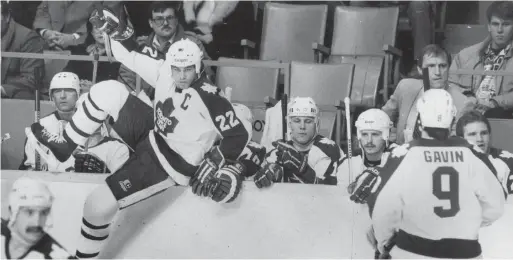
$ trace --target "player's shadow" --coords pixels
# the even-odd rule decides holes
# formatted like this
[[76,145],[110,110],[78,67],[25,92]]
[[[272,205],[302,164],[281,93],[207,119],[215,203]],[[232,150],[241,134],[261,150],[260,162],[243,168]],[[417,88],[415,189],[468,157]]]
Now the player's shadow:
[[105,259],[114,259],[124,247],[128,245],[147,224],[151,224],[156,217],[168,208],[170,208],[177,198],[183,195],[187,189],[187,187],[170,187],[170,188],[145,200],[121,210],[112,224],[112,232],[109,236],[107,243],[106,243],[102,252],[98,257]]

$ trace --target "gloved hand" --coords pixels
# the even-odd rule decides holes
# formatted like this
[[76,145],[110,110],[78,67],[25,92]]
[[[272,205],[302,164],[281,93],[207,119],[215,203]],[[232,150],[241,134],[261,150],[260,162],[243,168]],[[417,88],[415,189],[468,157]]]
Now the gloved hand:
[[105,169],[106,171],[104,172],[109,172],[104,161],[103,161],[94,154],[89,152],[79,152],[74,155],[75,157],[75,162],[74,169],[75,167],[75,172],[90,173],[103,173]]
[[376,192],[381,182],[381,178],[379,175],[379,171],[375,168],[367,168],[363,173],[358,176],[354,182],[350,184],[347,191],[351,194],[350,199],[351,200],[357,203],[366,204],[368,196]]
[[244,167],[241,163],[237,162],[234,164],[225,166],[215,173],[214,177],[208,185],[209,195],[214,201],[221,203],[229,203],[235,200],[239,193],[242,185],[243,173],[245,171]]
[[196,172],[191,178],[189,184],[192,188],[193,193],[199,196],[208,196],[209,194],[208,186],[213,178],[215,174],[220,168],[224,166],[225,162],[224,156],[220,151],[218,146],[215,146],[205,155],[204,159],[198,168]]
[[98,5],[97,9],[94,10],[91,15],[89,20],[93,26],[99,30],[100,32],[105,33],[114,40],[119,41],[123,41],[131,37],[134,32],[133,28],[126,23],[125,12],[121,11],[119,19],[114,14],[112,11],[102,5]]
[[276,141],[271,144],[277,148],[278,163],[282,165],[285,170],[291,171],[295,174],[299,174],[304,173],[307,167],[308,156],[302,154],[296,149],[292,146],[282,141]]
[[256,185],[258,188],[262,188],[271,186],[273,182],[278,182],[282,180],[283,178],[284,172],[283,174],[283,169],[280,165],[273,163],[266,163],[256,174],[254,177],[254,181]]

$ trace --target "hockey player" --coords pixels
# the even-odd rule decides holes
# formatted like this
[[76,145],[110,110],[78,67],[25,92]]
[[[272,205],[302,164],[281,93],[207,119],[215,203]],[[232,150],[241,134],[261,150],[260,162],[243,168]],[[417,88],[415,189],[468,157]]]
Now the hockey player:
[[[351,157],[351,169],[349,169],[349,157],[344,157],[337,173],[338,185],[344,187],[348,187],[351,178],[358,176],[357,179],[362,179],[366,174],[364,171],[369,168],[381,166],[381,167],[385,164],[391,150],[398,145],[389,142],[390,131],[391,127],[391,120],[385,112],[379,109],[371,108],[360,114],[355,124],[360,148],[360,152]],[[349,187],[348,191],[350,194],[353,190]],[[356,181],[350,186],[354,186],[357,181]]]
[[[98,131],[88,139],[88,144],[89,154],[79,153],[69,158],[64,162],[59,162],[48,149],[38,144],[37,140],[30,132],[28,127],[24,158],[19,168],[21,170],[35,170],[35,156],[36,150],[40,157],[41,168],[39,170],[55,172],[66,172],[70,171],[98,173],[107,172],[112,172],[118,169],[129,158],[129,150],[127,146],[118,140],[113,138],[103,136],[100,130]],[[46,135],[56,140],[63,140],[63,134],[65,125],[70,121],[77,108],[82,103],[79,101],[80,89],[79,79],[76,74],[69,72],[59,72],[52,79],[49,90],[51,99],[54,103],[56,110],[52,113],[40,119],[40,123],[46,130]],[[90,157],[95,157],[95,163],[91,163]]]
[[495,148],[490,146],[491,136],[491,128],[488,119],[481,113],[475,110],[473,110],[465,113],[461,116],[456,125],[456,134],[461,137],[465,138],[468,142],[477,146],[488,155],[494,165],[497,172],[497,177],[508,194],[513,194],[513,154],[505,150]]
[[[422,131],[421,138],[396,148],[392,152],[385,166],[375,178],[381,181],[372,181],[370,176],[357,190],[369,193],[368,203],[372,220],[373,231],[369,232],[370,237],[375,236],[374,244],[384,257],[391,243],[396,245],[390,252],[393,258],[475,258],[481,256],[481,248],[478,239],[480,227],[490,225],[503,214],[505,199],[501,186],[494,175],[494,169],[487,157],[478,151],[461,137],[449,137],[449,129],[456,113],[450,94],[446,90],[432,89],[425,92],[417,103]],[[375,193],[369,192],[375,189],[367,184],[375,182],[378,186]]]
[[25,177],[21,177],[14,182],[9,195],[8,206],[9,204],[9,219],[5,220],[1,219],[1,245],[3,248],[1,255],[3,259],[64,259],[72,257],[64,248],[49,235],[45,231],[51,224],[51,210],[53,201],[53,197],[47,186],[43,182]]
[[291,140],[286,142],[282,140],[273,143],[274,149],[267,154],[261,168],[256,174],[254,178],[255,183],[258,188],[269,187],[274,182],[283,182],[336,185],[337,181],[336,174],[340,159],[344,155],[340,148],[331,140],[319,134],[319,111],[313,99],[308,97],[297,97],[288,104],[287,121],[290,132]]
[[[135,150],[129,159],[119,170],[107,177],[106,183],[101,185],[88,196],[85,203],[80,238],[78,242],[76,256],[80,258],[90,258],[98,256],[110,232],[110,224],[119,209],[122,209],[148,198],[174,185],[190,185],[195,194],[211,198],[217,202],[224,203],[233,201],[239,193],[243,168],[237,160],[249,140],[249,134],[237,117],[229,101],[219,95],[220,89],[208,82],[203,72],[202,53],[197,45],[189,40],[180,40],[171,45],[164,60],[157,60],[147,55],[135,52],[136,43],[130,40],[134,30],[125,26],[123,16],[119,19],[107,10],[100,9],[93,12],[91,19],[92,24],[108,35],[111,41],[112,51],[116,59],[141,76],[146,82],[155,87],[154,110],[129,92],[124,85],[116,81],[103,81],[93,86],[83,104],[66,127],[63,135],[65,141],[58,143],[42,135],[44,128],[36,123],[31,129],[39,141],[50,149],[61,162],[67,160],[78,145],[83,146],[88,136],[95,131],[106,118],[110,116],[113,128],[123,141]],[[212,145],[220,138],[219,146]]]

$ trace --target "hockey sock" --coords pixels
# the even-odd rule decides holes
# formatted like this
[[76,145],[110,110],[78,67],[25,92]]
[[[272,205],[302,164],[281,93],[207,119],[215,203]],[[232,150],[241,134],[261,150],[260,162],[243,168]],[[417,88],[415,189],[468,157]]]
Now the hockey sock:
[[110,230],[109,228],[110,224],[98,225],[91,224],[84,217],[82,220],[81,235],[78,241],[77,249],[76,253],[76,257],[81,258],[93,258],[98,256],[101,250],[109,235]]
[[74,142],[79,145],[85,145],[87,138],[97,130],[109,115],[113,117],[113,119],[117,119],[120,110],[123,106],[127,99],[129,94],[125,87],[122,83],[112,80],[107,80],[94,85],[86,96],[81,104],[77,104],[77,110],[69,124],[67,124],[65,130],[68,137]]

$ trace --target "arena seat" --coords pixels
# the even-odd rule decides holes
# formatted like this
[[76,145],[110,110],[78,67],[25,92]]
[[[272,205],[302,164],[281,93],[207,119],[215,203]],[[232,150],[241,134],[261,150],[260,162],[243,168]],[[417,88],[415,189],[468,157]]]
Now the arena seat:
[[[25,132],[25,128],[30,126],[35,120],[35,101],[31,100],[1,99],[1,135],[3,136],[8,133],[11,138],[1,143],[1,169],[18,169],[23,159],[24,154]],[[55,110],[52,102],[48,101],[40,101],[41,118],[51,113]]]
[[484,40],[488,36],[487,25],[478,25],[456,24],[447,24],[445,30],[445,38],[443,42],[443,45],[446,50],[453,55],[457,54],[461,50]]
[[[311,5],[301,5],[274,3],[265,3],[261,42],[258,47],[260,60],[273,60],[286,62],[297,61],[313,62],[316,58],[314,52],[311,48],[313,42],[324,44],[327,14],[328,10],[327,5],[323,4]],[[245,48],[253,48],[257,47],[255,43],[245,39],[240,44]],[[245,58],[248,58],[247,49]]]
[[[265,68],[266,65],[276,64],[278,62],[268,61],[246,60],[240,60],[247,64],[260,64],[261,68],[251,67],[219,66],[217,70],[216,81],[217,86],[224,90],[228,87],[232,87],[232,92],[231,101],[235,103],[241,103],[248,106],[252,110],[254,118],[252,141],[259,142],[263,131],[263,126],[265,118],[265,112],[266,106],[264,101],[267,96],[276,99],[278,96],[278,83],[279,69],[275,68]],[[221,57],[218,61],[236,61],[239,59],[225,58]]]
[[351,97],[353,104],[358,104],[365,107],[376,107],[380,102],[377,95],[379,87],[383,89],[383,103],[387,100],[389,95],[388,88],[395,86],[399,80],[399,68],[402,51],[394,47],[395,46],[399,12],[399,7],[384,7],[380,8],[364,7],[337,6],[334,15],[333,38],[331,48],[317,45],[311,47],[329,57],[327,63],[350,63],[355,64],[355,72]]
[[[329,137],[340,145],[343,135],[346,123],[342,114],[344,108],[343,99],[351,95],[355,66],[352,64],[321,64],[298,62],[291,62],[291,81],[289,95],[290,98],[297,97],[309,97],[313,98],[320,110],[320,134]],[[337,117],[340,118],[340,125],[338,122]]]

